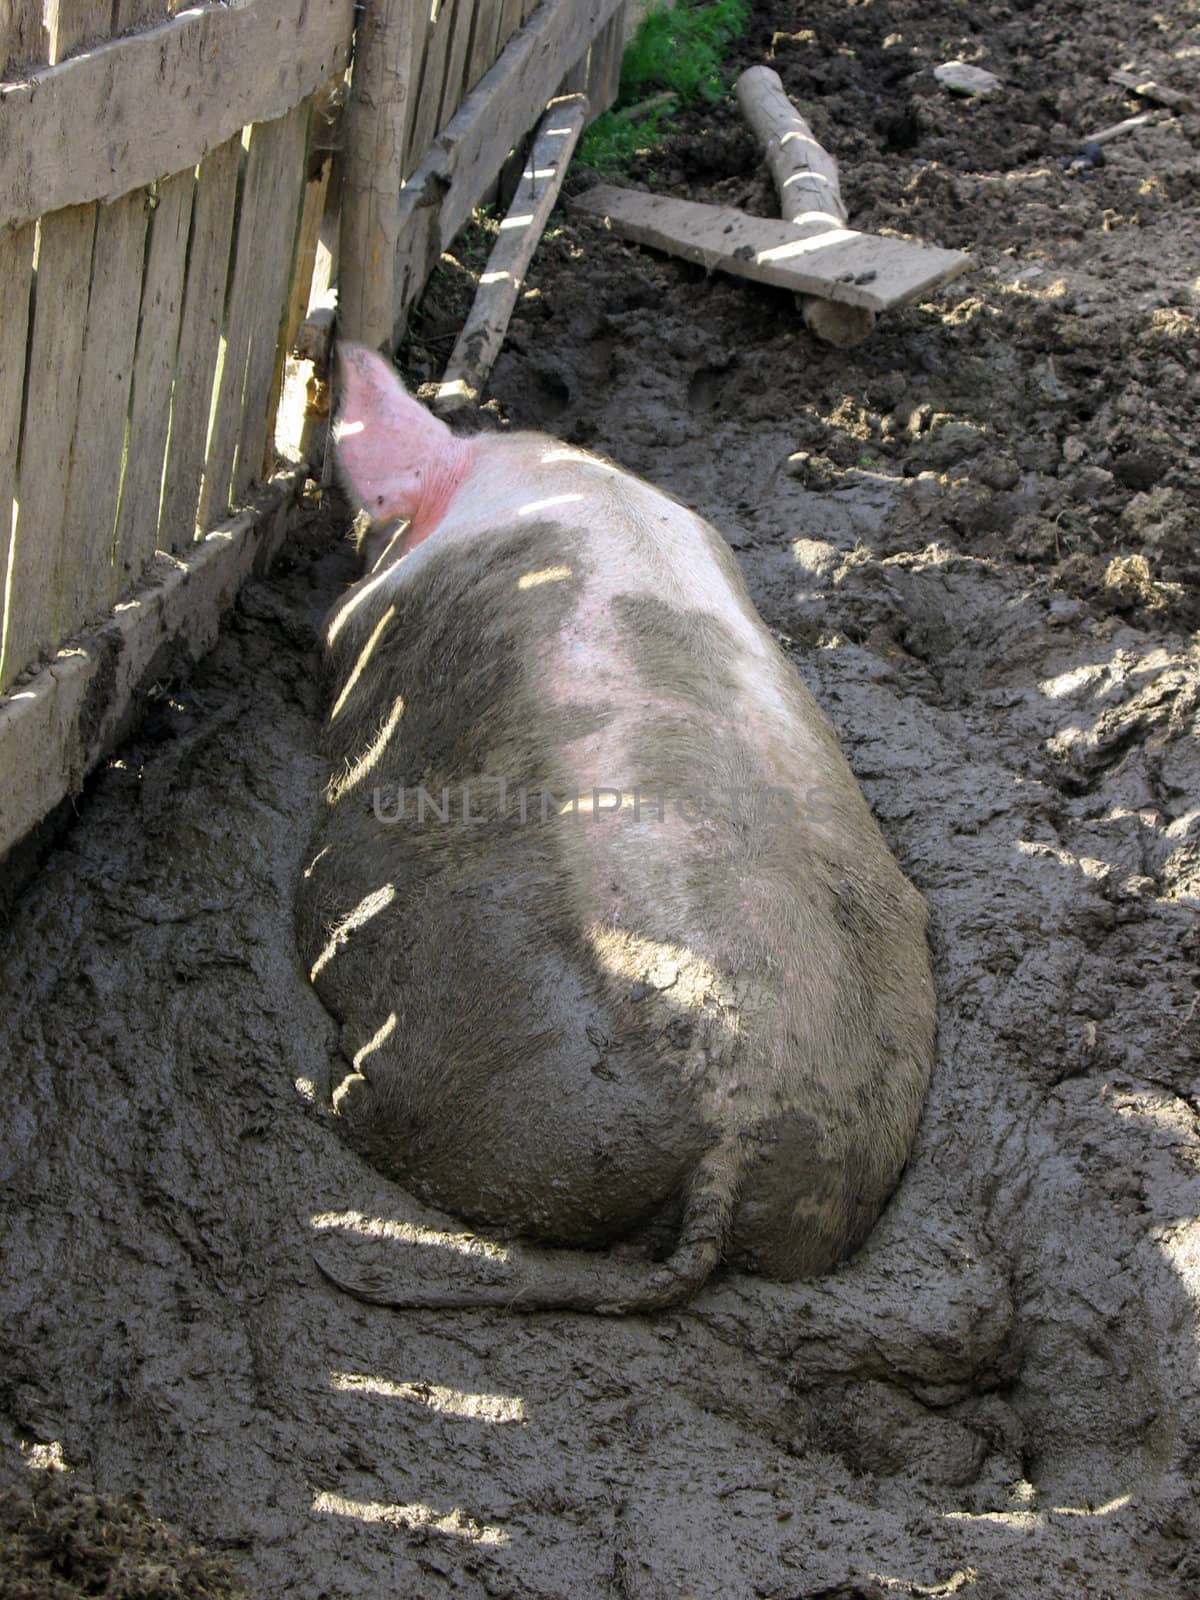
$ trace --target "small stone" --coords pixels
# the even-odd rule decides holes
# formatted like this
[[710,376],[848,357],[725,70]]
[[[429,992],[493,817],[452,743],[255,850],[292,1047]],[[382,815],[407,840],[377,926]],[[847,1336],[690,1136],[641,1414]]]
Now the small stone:
[[1064,462],[1070,465],[1075,465],[1081,461],[1087,452],[1087,447],[1084,441],[1077,436],[1070,436],[1064,440],[1062,447],[1062,455]]
[[972,97],[993,93],[1000,85],[1000,80],[996,75],[958,60],[953,60],[934,68],[934,76],[942,85],[953,93]]
[[1001,454],[985,459],[975,471],[979,481],[992,490],[1002,492],[1014,489],[1020,481],[1021,472],[1017,462],[1012,456]]

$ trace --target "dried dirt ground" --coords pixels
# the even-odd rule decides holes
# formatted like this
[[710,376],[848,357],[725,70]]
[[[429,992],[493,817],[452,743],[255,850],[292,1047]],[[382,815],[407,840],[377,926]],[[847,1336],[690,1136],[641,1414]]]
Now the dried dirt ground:
[[[1194,5],[948,6],[815,0],[757,12],[743,59],[772,59],[840,157],[855,222],[973,248],[977,270],[845,355],[812,344],[786,295],[715,279],[559,220],[494,379],[495,418],[564,433],[651,477],[715,519],[738,549],[756,600],[832,718],[890,842],[931,903],[942,1031],[930,1103],[903,1186],[863,1252],[828,1279],[784,1287],[727,1274],[682,1312],[648,1319],[387,1312],[341,1297],[315,1274],[313,1242],[361,1260],[402,1251],[414,1274],[470,1272],[469,1242],[346,1153],[322,1107],[339,1042],[295,961],[290,905],[321,788],[314,629],[352,570],[331,508],[309,510],[273,578],[252,583],[209,660],[152,690],[149,722],[101,777],[0,940],[5,1114],[0,1132],[0,1484],[56,1452],[98,1490],[143,1490],[152,1510],[232,1561],[260,1595],[744,1600],[877,1592],[1049,1600],[1172,1600],[1200,1586],[1200,1186],[1197,903],[1200,896],[1196,494],[1198,119],[1184,116],[1109,147],[1107,164],[1083,176],[1062,169],[1087,132],[1134,109],[1104,78],[1123,64],[1186,83],[1199,57]],[[772,194],[733,110],[691,119],[636,175],[663,190],[773,211]],[[430,376],[446,353],[456,269],[449,262],[407,356],[410,377]],[[928,69],[954,54],[977,60],[1004,80],[992,103],[949,100]]]

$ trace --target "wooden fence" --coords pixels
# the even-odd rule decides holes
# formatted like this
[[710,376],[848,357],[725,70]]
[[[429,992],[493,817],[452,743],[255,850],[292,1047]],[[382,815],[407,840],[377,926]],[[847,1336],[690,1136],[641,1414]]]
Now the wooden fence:
[[[173,0],[0,0],[0,859],[64,798],[136,717],[149,678],[207,648],[240,580],[276,547],[305,474],[302,462],[279,473],[274,424],[286,354],[309,304],[320,237],[324,288],[339,259],[340,332],[386,347],[437,259],[558,88],[588,86],[595,114],[614,97],[624,8],[608,0],[324,0],[244,0],[182,8]],[[352,58],[349,100],[340,130],[330,131]]]

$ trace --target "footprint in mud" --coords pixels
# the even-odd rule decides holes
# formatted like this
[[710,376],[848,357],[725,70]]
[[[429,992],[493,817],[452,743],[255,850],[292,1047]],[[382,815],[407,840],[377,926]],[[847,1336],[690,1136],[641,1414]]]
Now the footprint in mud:
[[728,370],[711,366],[698,369],[689,380],[687,390],[687,403],[692,412],[714,412],[724,409],[724,400],[727,387]]

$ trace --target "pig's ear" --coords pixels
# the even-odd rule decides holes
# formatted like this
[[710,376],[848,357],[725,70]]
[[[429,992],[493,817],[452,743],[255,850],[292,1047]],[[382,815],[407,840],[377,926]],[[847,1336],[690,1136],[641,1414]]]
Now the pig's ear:
[[453,437],[447,426],[409,396],[391,366],[378,355],[361,345],[342,343],[338,345],[338,371],[340,394],[334,433],[340,468],[352,498],[376,520],[413,515],[420,500],[422,489],[430,471],[451,446]]

